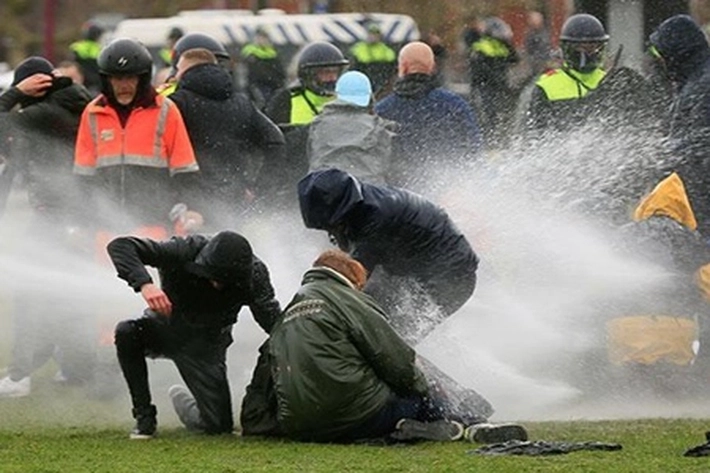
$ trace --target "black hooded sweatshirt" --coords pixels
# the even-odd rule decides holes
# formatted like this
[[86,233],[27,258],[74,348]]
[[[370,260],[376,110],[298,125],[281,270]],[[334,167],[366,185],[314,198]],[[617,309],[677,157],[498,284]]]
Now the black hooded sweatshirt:
[[269,172],[282,161],[284,142],[283,134],[271,120],[258,110],[246,96],[234,90],[231,75],[216,64],[201,64],[188,69],[181,78],[177,90],[169,97],[179,108],[194,148],[201,174],[199,190],[203,208],[197,210],[208,211],[205,207],[211,201],[232,205],[241,201],[247,188],[252,189],[255,183],[248,174],[255,166],[254,160],[264,159],[264,172]]
[[276,301],[267,266],[258,258],[253,255],[248,288],[228,284],[221,290],[215,289],[206,278],[198,277],[190,271],[196,261],[210,261],[215,256],[208,253],[215,248],[209,244],[210,238],[200,235],[194,235],[185,238],[177,237],[162,242],[132,237],[119,237],[109,243],[107,251],[118,272],[118,276],[138,293],[144,284],[151,283],[152,279],[145,266],[158,267],[162,289],[173,303],[173,311],[170,317],[171,325],[184,328],[202,330],[219,330],[235,323],[239,312],[244,305],[248,305],[255,320],[265,332],[269,333],[280,312],[280,304]]
[[678,172],[684,182],[691,206],[698,222],[698,229],[706,238],[710,237],[710,47],[700,27],[688,15],[676,15],[663,22],[649,39],[662,56],[668,76],[675,83],[677,94],[672,108],[670,134],[670,150],[671,154],[668,172]]

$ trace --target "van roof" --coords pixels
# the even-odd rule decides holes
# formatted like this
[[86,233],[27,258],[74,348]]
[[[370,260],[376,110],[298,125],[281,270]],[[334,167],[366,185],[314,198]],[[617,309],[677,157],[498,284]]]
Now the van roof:
[[265,30],[275,45],[301,45],[316,41],[327,41],[335,43],[348,44],[365,39],[367,35],[367,25],[374,22],[381,26],[384,41],[392,44],[405,43],[419,39],[419,30],[413,19],[407,15],[375,13],[311,14],[297,14],[249,15],[241,11],[237,14],[225,15],[202,15],[186,14],[162,18],[127,19],[120,22],[112,37],[131,37],[139,40],[149,47],[159,47],[163,45],[170,29],[174,27],[180,27],[187,33],[199,32],[209,34],[226,45],[248,43],[252,38],[257,27]]

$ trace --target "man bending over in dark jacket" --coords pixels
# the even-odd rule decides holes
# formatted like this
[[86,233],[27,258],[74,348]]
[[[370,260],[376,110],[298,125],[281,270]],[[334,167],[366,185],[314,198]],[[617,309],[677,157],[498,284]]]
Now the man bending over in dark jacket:
[[[188,388],[174,386],[170,388],[170,396],[180,420],[190,429],[212,434],[231,433],[233,429],[231,398],[226,371],[226,349],[232,343],[231,329],[242,306],[248,305],[255,319],[264,331],[269,333],[280,312],[280,305],[275,299],[267,267],[252,252],[249,242],[239,234],[223,231],[211,238],[198,235],[161,242],[130,237],[119,237],[108,244],[108,251],[121,279],[125,280],[136,292],[140,291],[148,306],[143,317],[121,322],[116,326],[115,340],[119,362],[130,391],[136,425],[131,434],[132,439],[152,438],[156,430],[156,409],[151,401],[145,357],[165,357],[173,360]],[[144,265],[159,268],[162,289],[155,285]]]
[[407,342],[416,343],[429,333],[437,324],[460,308],[471,296],[475,288],[478,259],[466,238],[454,224],[444,210],[420,196],[402,189],[365,183],[346,172],[335,169],[313,171],[300,181],[298,187],[301,214],[307,228],[326,230],[340,247],[363,265],[370,275],[365,291],[377,300],[391,316],[390,323]]

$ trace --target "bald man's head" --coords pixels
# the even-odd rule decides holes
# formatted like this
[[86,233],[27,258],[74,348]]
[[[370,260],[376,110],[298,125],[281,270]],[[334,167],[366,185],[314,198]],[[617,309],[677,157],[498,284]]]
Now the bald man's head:
[[416,41],[409,43],[400,50],[398,60],[398,73],[400,77],[410,74],[418,73],[431,74],[434,72],[435,64],[434,55],[430,46],[425,43]]

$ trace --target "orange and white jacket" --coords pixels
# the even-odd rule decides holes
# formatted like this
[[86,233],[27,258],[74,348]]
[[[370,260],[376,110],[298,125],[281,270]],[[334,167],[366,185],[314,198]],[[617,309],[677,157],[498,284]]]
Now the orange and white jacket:
[[182,118],[175,104],[161,96],[157,96],[146,106],[138,106],[132,110],[123,127],[116,110],[101,95],[88,104],[82,115],[75,148],[74,173],[88,178],[92,189],[92,200],[95,205],[99,205],[97,218],[108,218],[108,214],[119,213],[121,220],[130,219],[132,223],[144,223],[155,224],[167,221],[169,210],[188,191],[186,181],[176,177],[189,175],[199,170],[190,140]]

